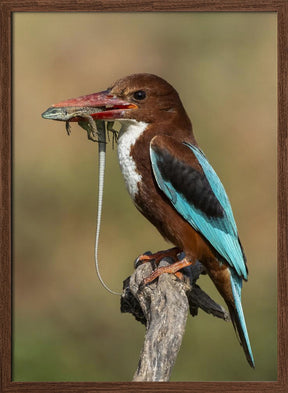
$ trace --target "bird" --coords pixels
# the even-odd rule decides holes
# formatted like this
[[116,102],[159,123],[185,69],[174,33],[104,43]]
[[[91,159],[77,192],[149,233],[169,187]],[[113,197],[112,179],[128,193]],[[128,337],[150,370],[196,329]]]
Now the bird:
[[[90,107],[89,113],[94,120],[117,121],[121,124],[117,147],[119,163],[127,189],[136,207],[158,230],[162,236],[175,247],[149,255],[139,256],[142,262],[155,258],[159,260],[166,255],[172,256],[175,262],[168,266],[156,268],[144,281],[146,285],[164,273],[179,273],[179,270],[198,261],[203,264],[209,276],[227,305],[234,328],[249,364],[254,369],[255,365],[241,302],[242,282],[248,279],[247,261],[239,237],[232,209],[227,194],[221,181],[198,144],[193,133],[192,124],[186,112],[176,89],[165,80],[155,74],[140,73],[127,76],[118,80],[110,87],[103,91],[60,102],[52,107]],[[182,259],[178,260],[176,255],[183,255]],[[99,108],[94,113],[92,108]]]

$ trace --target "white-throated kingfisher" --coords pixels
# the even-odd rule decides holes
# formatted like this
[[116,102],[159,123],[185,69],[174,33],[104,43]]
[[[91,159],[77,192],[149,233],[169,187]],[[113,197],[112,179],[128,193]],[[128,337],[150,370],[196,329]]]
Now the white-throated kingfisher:
[[[193,264],[198,260],[204,265],[210,277],[227,304],[233,324],[244,350],[247,360],[251,367],[255,367],[241,303],[242,279],[247,280],[248,274],[245,257],[228,197],[220,180],[197,143],[193,134],[192,126],[176,90],[168,83],[158,76],[144,73],[131,75],[119,80],[111,87],[104,91],[61,102],[53,106],[93,107],[101,108],[100,112],[89,114],[95,119],[111,121],[118,120],[121,124],[118,140],[118,158],[128,191],[138,209],[176,248],[152,255],[160,259],[165,255],[175,255],[182,251],[186,254],[184,258],[167,267],[157,268],[144,282],[149,283],[164,272],[175,273],[182,268]],[[148,257],[142,256],[143,261]]]

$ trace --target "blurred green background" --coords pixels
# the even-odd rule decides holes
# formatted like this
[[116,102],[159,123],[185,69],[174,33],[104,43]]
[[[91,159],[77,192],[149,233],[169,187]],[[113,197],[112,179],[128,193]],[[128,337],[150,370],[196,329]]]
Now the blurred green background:
[[[226,323],[200,311],[196,319],[189,316],[185,336],[172,376],[173,381],[277,380],[276,269],[276,178],[277,104],[276,75],[277,41],[276,14],[268,13],[15,13],[13,27],[13,204],[14,290],[13,359],[14,381],[130,381],[136,368],[144,336],[144,328],[129,315],[120,313],[119,298],[108,294],[99,283],[94,268],[94,241],[96,221],[98,164],[97,144],[88,141],[85,133],[75,122],[70,138],[66,135],[64,123],[41,119],[41,113],[51,105],[64,99],[103,90],[119,78],[132,73],[143,72],[155,73],[167,80],[177,89],[193,124],[197,140],[224,183],[233,207],[241,239],[247,255],[250,277],[243,290],[243,304],[257,369],[249,369],[230,322]],[[121,290],[123,281],[133,270],[133,260],[145,250],[157,251],[168,246],[154,228],[135,209],[126,191],[118,165],[116,151],[109,145],[107,151],[107,164],[102,231],[100,242],[100,262],[103,277],[113,290]],[[224,303],[207,277],[202,277],[198,282],[217,302]]]

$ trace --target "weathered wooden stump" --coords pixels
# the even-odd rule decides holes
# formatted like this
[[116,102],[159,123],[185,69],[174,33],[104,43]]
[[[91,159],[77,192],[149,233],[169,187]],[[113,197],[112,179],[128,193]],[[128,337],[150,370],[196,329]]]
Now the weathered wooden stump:
[[[183,279],[179,280],[175,275],[166,273],[161,275],[155,282],[143,287],[141,284],[144,278],[148,276],[153,270],[153,263],[147,262],[136,268],[133,274],[124,281],[124,287],[121,299],[121,311],[132,313],[137,320],[146,325],[146,330],[144,343],[137,368],[132,381],[168,381],[178,353],[180,348],[185,329],[188,312],[189,309],[192,316],[196,316],[198,312],[199,307],[208,313],[225,320],[229,320],[229,314],[224,308],[213,301],[196,283],[197,280],[201,274],[205,274],[205,270],[202,264],[198,262],[193,266],[184,269]],[[159,266],[164,266],[172,262],[168,257],[161,261]]]

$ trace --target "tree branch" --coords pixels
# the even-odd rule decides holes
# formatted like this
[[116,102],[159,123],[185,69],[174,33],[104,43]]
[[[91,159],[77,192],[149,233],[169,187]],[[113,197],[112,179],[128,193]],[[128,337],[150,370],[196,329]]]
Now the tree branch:
[[[153,263],[147,262],[136,268],[133,274],[124,281],[124,288],[121,300],[121,312],[128,312],[133,314],[136,320],[146,325],[146,329],[145,338],[137,369],[133,377],[133,381],[168,381],[178,353],[180,348],[185,329],[186,321],[189,309],[192,316],[197,316],[199,307],[206,312],[222,319],[229,320],[229,315],[225,309],[213,301],[196,283],[197,280],[201,274],[205,274],[205,269],[202,264],[198,262],[193,266],[184,269],[183,279],[179,280],[174,274],[163,274],[154,282],[146,286],[142,287],[141,283],[145,277],[149,276],[153,269]],[[172,262],[169,258],[165,258],[160,262],[159,266],[165,266]]]

